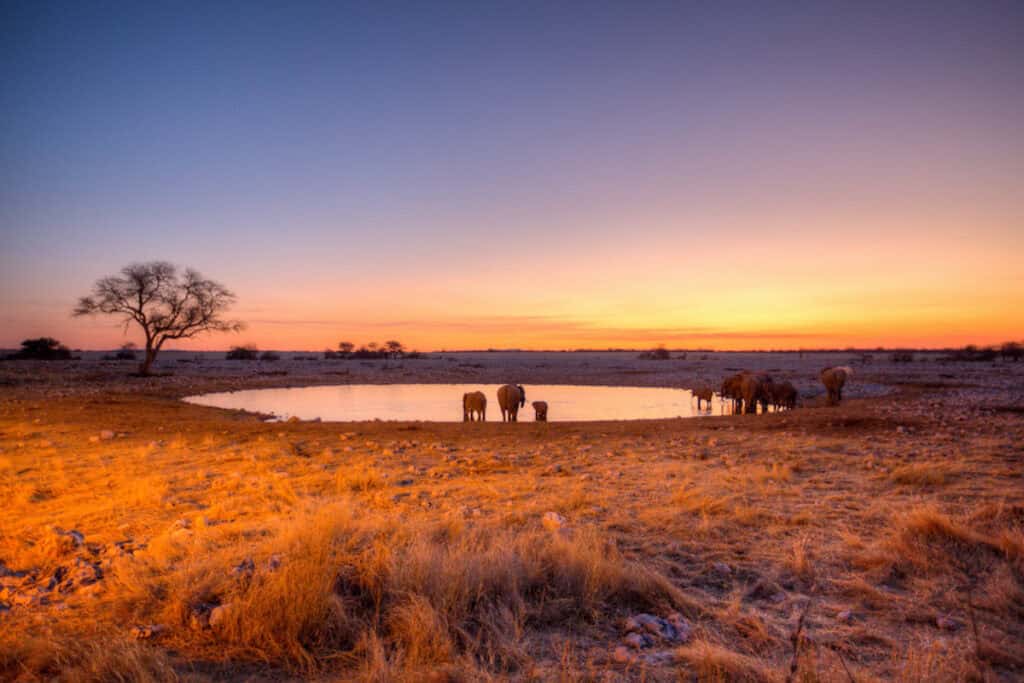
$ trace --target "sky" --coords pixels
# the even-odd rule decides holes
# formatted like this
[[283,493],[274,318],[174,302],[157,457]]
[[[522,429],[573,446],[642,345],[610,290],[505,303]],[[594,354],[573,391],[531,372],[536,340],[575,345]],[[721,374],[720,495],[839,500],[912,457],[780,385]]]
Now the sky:
[[192,267],[230,287],[239,297],[232,314],[249,325],[243,333],[202,336],[175,348],[219,349],[243,342],[286,351],[395,339],[419,349],[668,347],[734,349],[987,344],[1024,337],[1024,2],[778,2],[154,3],[1,1],[0,6],[0,347],[15,347],[24,337],[53,336],[74,348],[109,349],[142,336],[109,318],[71,318],[71,308],[96,280],[130,263],[160,259]]

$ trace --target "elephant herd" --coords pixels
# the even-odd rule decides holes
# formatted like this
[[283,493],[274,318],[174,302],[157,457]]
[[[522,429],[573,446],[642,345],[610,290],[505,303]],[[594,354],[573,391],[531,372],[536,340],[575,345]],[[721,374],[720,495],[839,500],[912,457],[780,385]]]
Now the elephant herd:
[[[719,393],[723,400],[731,402],[734,414],[755,414],[760,404],[762,412],[767,412],[769,405],[777,411],[796,408],[799,393],[790,381],[775,381],[768,373],[762,372],[743,371],[726,378],[721,385]],[[823,369],[819,376],[827,391],[827,405],[838,405],[842,398],[842,390],[848,378],[853,375],[853,369],[847,366],[838,366]],[[709,408],[713,393],[710,387],[701,387],[693,391],[700,409],[702,401],[707,401]]]
[[[507,384],[500,387],[497,392],[498,403],[502,414],[502,422],[518,422],[518,410],[526,405],[526,392],[522,385]],[[486,421],[487,397],[482,391],[476,391],[463,394],[463,421]],[[542,423],[547,421],[548,404],[543,401],[533,401],[532,405],[535,411],[535,420]]]
[[[765,372],[742,371],[728,377],[722,382],[719,393],[723,401],[731,402],[733,414],[756,414],[759,405],[762,413],[767,412],[770,405],[776,411],[793,409],[797,406],[799,395],[794,385],[788,381],[777,381]],[[503,422],[517,422],[519,409],[526,406],[526,392],[521,384],[505,384],[496,391]],[[838,405],[842,399],[842,389],[854,372],[849,366],[836,366],[823,369],[819,377],[827,391],[827,405]],[[464,422],[486,421],[487,397],[482,391],[464,393],[462,400]],[[698,412],[705,403],[710,409],[715,391],[708,385],[693,389],[693,397],[697,399]],[[535,421],[546,422],[548,418],[548,404],[544,401],[534,401]]]

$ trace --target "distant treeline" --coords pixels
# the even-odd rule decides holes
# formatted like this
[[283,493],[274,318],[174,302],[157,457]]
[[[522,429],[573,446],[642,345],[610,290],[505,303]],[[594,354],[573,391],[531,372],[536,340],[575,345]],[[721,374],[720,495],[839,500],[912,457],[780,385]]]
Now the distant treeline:
[[[707,354],[745,353],[850,354],[862,362],[887,359],[893,362],[913,362],[919,355],[938,356],[938,360],[956,362],[984,362],[999,359],[1016,361],[1024,357],[1024,342],[1009,341],[999,345],[979,346],[974,344],[958,348],[863,348],[853,347],[822,349],[754,349],[742,351],[716,351],[712,349],[668,349],[663,346],[648,350],[619,348],[532,351],[519,349],[442,350],[438,353],[636,353],[640,359],[649,360],[685,359],[691,354],[698,354],[698,360],[706,359]],[[341,360],[422,359],[428,356],[417,351],[407,351],[402,343],[395,339],[382,343],[371,342],[358,346],[350,342],[340,342],[336,349],[326,349],[321,353],[324,360]],[[22,340],[20,349],[6,352],[0,349],[0,360],[81,360],[67,347],[51,336]],[[280,351],[261,351],[253,344],[232,347],[225,356],[228,360],[276,361],[281,359]],[[101,360],[114,361],[137,360],[137,350],[133,343],[125,343],[114,353],[104,355]],[[317,360],[317,353],[292,356],[292,360]]]
[[[373,342],[357,347],[352,342],[339,342],[337,350],[327,349],[323,351],[322,358],[327,360],[370,359],[370,360],[407,359],[420,359],[426,357],[422,353],[415,351],[407,351],[402,343],[396,340],[391,340],[381,344]],[[263,361],[279,361],[281,357],[278,352],[270,351],[260,352],[255,345],[234,346],[226,353],[226,359],[230,360]],[[294,355],[291,360],[317,360],[316,355]]]

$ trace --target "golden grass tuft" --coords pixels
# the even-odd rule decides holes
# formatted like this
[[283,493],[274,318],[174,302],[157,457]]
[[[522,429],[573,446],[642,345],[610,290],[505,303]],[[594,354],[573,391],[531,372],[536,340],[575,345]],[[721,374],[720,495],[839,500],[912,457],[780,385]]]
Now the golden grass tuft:
[[782,681],[783,677],[764,662],[755,658],[713,643],[705,639],[699,639],[693,643],[675,650],[675,654],[693,670],[696,680],[706,683],[714,682],[761,683],[772,681]]
[[369,465],[343,466],[337,472],[335,479],[337,491],[343,494],[349,492],[364,492],[381,488],[385,485],[384,477],[373,467]]
[[676,504],[682,511],[707,516],[727,513],[731,507],[732,497],[715,493],[707,486],[685,478],[672,497],[672,502]]
[[806,581],[811,581],[814,577],[814,566],[810,550],[810,540],[806,537],[801,537],[794,540],[792,546],[792,551],[789,560],[788,566],[798,577]]
[[958,468],[948,463],[932,463],[915,463],[901,466],[894,468],[890,476],[894,483],[906,486],[942,486],[948,483],[958,475]]
[[0,631],[0,679],[14,681],[54,680],[70,683],[95,683],[114,681],[147,683],[176,682],[181,679],[162,650],[140,642],[118,637],[90,640],[50,635],[43,637],[26,637]]

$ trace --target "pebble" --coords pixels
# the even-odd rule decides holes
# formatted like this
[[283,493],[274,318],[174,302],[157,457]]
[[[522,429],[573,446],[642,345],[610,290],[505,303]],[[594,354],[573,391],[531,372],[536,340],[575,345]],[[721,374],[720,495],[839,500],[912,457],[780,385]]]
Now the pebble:
[[217,628],[220,626],[224,625],[225,621],[229,614],[231,607],[231,603],[225,603],[225,604],[217,606],[210,610],[208,620],[209,626],[212,628]]
[[630,633],[624,638],[623,642],[628,646],[636,650],[643,649],[653,646],[653,640],[647,635],[639,633]]
[[558,513],[553,511],[549,511],[544,514],[542,518],[542,525],[550,531],[560,531],[567,523],[566,519]]
[[612,653],[612,659],[616,662],[625,664],[635,662],[636,657],[626,646],[617,646]]
[[648,634],[673,643],[686,643],[692,635],[692,627],[682,615],[674,612],[666,618],[662,618],[646,613],[642,613],[629,618],[625,621],[625,628],[631,636],[642,635],[649,640]]
[[252,558],[246,558],[237,565],[232,568],[231,574],[244,577],[251,576],[255,571],[255,563]]
[[152,625],[136,626],[131,629],[130,635],[134,638],[140,640],[154,638],[167,630],[166,625],[156,624],[150,624]]

